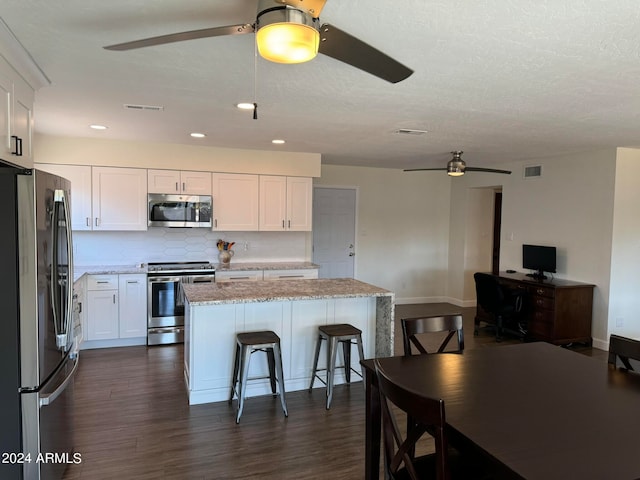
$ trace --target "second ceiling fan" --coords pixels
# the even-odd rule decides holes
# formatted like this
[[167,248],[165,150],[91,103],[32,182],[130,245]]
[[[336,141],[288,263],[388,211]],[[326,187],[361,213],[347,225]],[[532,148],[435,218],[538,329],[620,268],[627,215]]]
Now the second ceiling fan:
[[447,174],[451,176],[462,176],[467,171],[484,172],[504,174],[511,174],[511,171],[497,169],[478,167],[467,167],[465,162],[460,158],[464,151],[452,151],[453,158],[448,162],[446,167],[426,168],[405,169],[406,172],[415,171],[424,171],[443,170],[447,171]]
[[215,27],[169,34],[106,46],[105,49],[120,51],[196,39],[228,35],[255,33],[258,51],[263,58],[279,63],[299,63],[311,60],[317,53],[321,53],[392,83],[396,83],[409,77],[414,71],[373,47],[330,24],[320,25],[319,16],[327,0],[258,0],[256,20],[252,23]]

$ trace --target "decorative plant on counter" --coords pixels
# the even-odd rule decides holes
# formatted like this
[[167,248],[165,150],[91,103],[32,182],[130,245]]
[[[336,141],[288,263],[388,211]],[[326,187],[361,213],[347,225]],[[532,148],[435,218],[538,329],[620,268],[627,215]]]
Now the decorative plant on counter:
[[235,242],[228,242],[218,239],[217,243],[217,247],[219,251],[218,258],[220,264],[224,266],[228,266],[230,262],[231,258],[234,254],[232,248]]

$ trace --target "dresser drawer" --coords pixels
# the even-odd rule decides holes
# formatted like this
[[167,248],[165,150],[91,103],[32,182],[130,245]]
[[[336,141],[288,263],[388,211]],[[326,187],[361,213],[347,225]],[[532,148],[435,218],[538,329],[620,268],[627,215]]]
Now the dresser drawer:
[[533,296],[546,297],[551,299],[555,298],[555,289],[550,287],[538,286],[529,285],[527,288],[528,293]]
[[535,295],[531,295],[529,299],[530,307],[535,310],[554,310],[555,306],[555,302],[553,298]]

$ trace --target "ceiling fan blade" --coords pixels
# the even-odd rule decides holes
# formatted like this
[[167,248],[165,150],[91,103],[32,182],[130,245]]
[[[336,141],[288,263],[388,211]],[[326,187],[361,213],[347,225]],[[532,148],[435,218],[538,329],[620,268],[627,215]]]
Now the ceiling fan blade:
[[422,168],[406,169],[402,170],[405,172],[422,171],[437,171],[435,170],[445,171],[447,170],[446,166],[445,168]]
[[321,12],[324,7],[327,0],[280,0],[280,2],[290,6],[298,8],[306,11],[315,18],[319,17]]
[[127,42],[103,47],[108,50],[122,51],[183,41],[204,38],[220,36],[253,33],[255,28],[250,24],[235,25],[216,27],[176,33]]
[[371,46],[343,31],[329,24],[324,24],[320,29],[321,40],[318,52],[367,72],[392,83],[400,82],[410,76],[414,71]]
[[466,171],[488,172],[491,173],[510,174],[513,172],[506,170],[504,170],[487,168],[475,167],[466,167],[465,170]]

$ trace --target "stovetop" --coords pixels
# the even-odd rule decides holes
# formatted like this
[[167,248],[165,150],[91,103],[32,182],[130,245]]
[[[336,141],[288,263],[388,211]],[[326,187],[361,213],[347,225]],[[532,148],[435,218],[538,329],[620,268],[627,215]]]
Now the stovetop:
[[206,261],[193,261],[189,262],[149,262],[147,268],[148,272],[157,273],[155,272],[178,273],[185,273],[209,271],[215,271],[214,265]]

